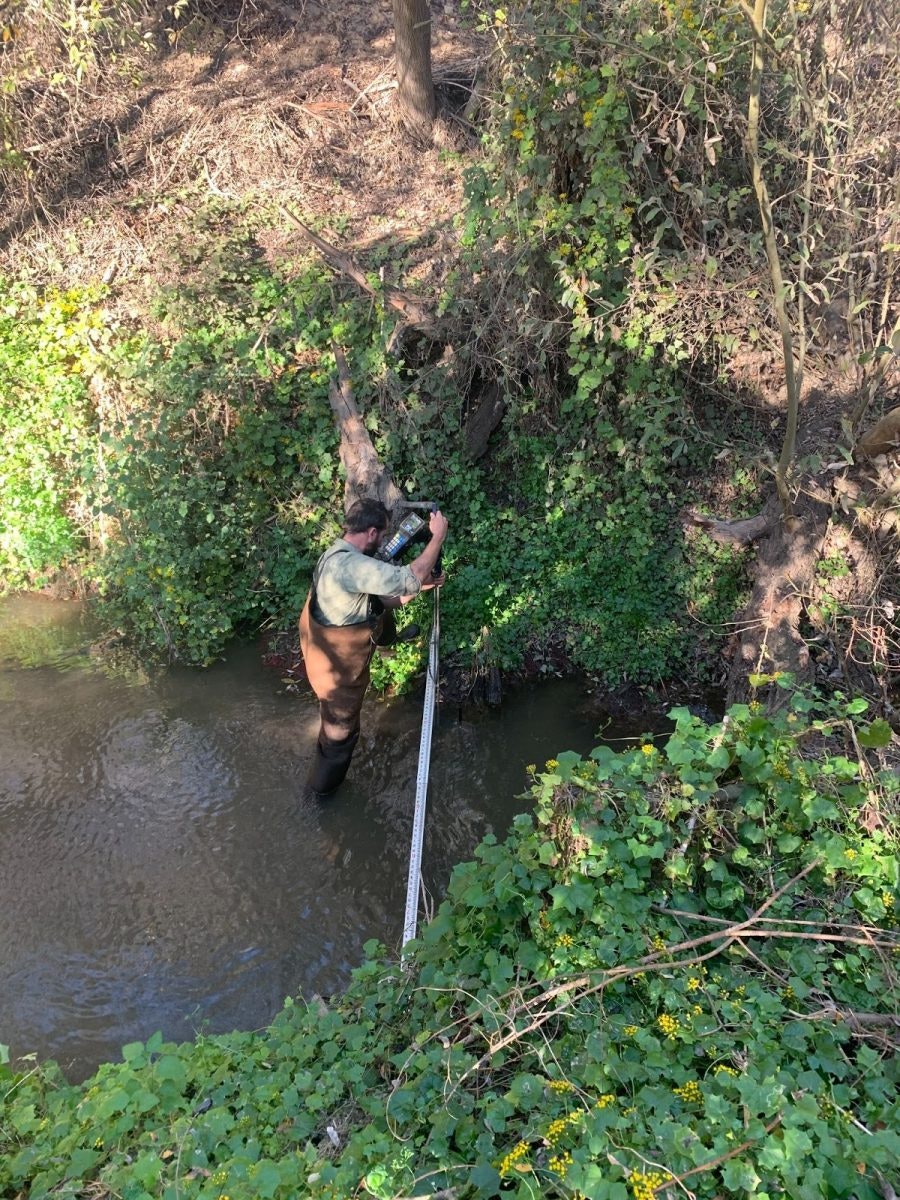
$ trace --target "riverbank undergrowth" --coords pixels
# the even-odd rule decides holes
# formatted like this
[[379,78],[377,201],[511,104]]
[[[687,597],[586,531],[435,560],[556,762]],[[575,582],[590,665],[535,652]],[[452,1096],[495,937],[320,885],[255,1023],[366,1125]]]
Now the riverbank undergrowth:
[[343,997],[290,999],[269,1030],[169,1044],[159,1035],[123,1048],[124,1063],[105,1065],[82,1086],[69,1086],[52,1064],[0,1068],[0,1196],[114,1196],[129,1200],[197,1200],[436,1196],[648,1200],[653,1196],[739,1196],[881,1200],[898,1182],[897,1028],[898,778],[879,756],[891,733],[883,721],[862,721],[863,702],[825,704],[794,694],[790,708],[775,719],[742,705],[712,728],[680,709],[668,741],[616,753],[604,748],[531,767],[533,814],[522,815],[505,844],[486,838],[473,862],[456,868],[446,899],[400,966],[374,944]]

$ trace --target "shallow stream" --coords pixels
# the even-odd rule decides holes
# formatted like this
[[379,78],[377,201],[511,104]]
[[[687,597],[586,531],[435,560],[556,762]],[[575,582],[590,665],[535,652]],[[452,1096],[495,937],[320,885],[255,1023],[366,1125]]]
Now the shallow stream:
[[[91,629],[80,606],[22,596],[0,601],[0,1036],[14,1054],[56,1058],[73,1080],[84,1076],[130,1041],[145,1039],[159,1028],[167,1039],[266,1025],[288,995],[328,994],[343,986],[371,937],[396,949],[401,935],[421,720],[421,696],[388,702],[367,700],[361,740],[347,781],[335,798],[323,804],[304,800],[303,782],[318,719],[312,695],[288,691],[277,674],[262,667],[258,647],[235,645],[223,661],[204,671],[174,669],[149,679],[133,673],[111,674],[108,664],[91,654]],[[581,684],[551,680],[508,696],[498,710],[441,708],[435,722],[423,875],[431,895],[441,897],[454,864],[466,860],[488,830],[503,838],[515,814],[525,808],[526,767],[568,749],[585,752],[597,743],[597,721]],[[635,735],[641,728],[606,728],[604,741]]]

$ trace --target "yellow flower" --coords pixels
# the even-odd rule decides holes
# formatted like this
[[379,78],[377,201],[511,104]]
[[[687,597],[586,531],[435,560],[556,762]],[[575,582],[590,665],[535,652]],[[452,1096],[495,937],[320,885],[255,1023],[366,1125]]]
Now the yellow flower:
[[687,989],[689,992],[693,992],[697,990],[701,987],[701,981],[698,977],[692,976],[687,980]]
[[851,848],[845,850],[844,854],[847,859],[851,861],[857,857],[857,852]]
[[574,1091],[574,1086],[567,1080],[550,1080],[548,1085],[551,1090],[558,1093],[562,1093]]
[[594,1108],[601,1110],[612,1105],[616,1102],[616,1098],[614,1094],[602,1094],[594,1104]]
[[557,937],[556,942],[557,947],[564,948],[568,948],[574,945],[574,938],[565,932]]
[[636,1025],[628,1025],[624,1027],[623,1032],[626,1036],[634,1036],[638,1031],[639,1027]]
[[642,744],[640,748],[643,754],[648,756],[652,754],[654,750],[654,745],[647,743]]
[[555,758],[551,758],[546,761],[545,766],[546,770],[551,771],[560,765]]
[[674,1094],[680,1098],[686,1103],[697,1103],[701,1101],[702,1097],[702,1093],[698,1081],[694,1080],[689,1080],[683,1086],[673,1088]]
[[569,1122],[567,1118],[558,1118],[551,1122],[546,1131],[545,1139],[551,1147],[555,1147],[556,1143],[562,1138],[566,1131]]
[[561,1155],[555,1155],[550,1158],[548,1164],[549,1168],[564,1178],[568,1169],[572,1162],[572,1157],[570,1153],[566,1152]]
[[680,1022],[668,1014],[664,1013],[657,1018],[657,1025],[669,1040],[673,1040],[675,1035],[680,1028]]
[[653,1200],[657,1189],[661,1187],[673,1177],[668,1173],[652,1171],[647,1173],[633,1171],[629,1174],[628,1181],[634,1200]]
[[500,1162],[498,1169],[501,1176],[508,1174],[517,1164],[527,1157],[529,1149],[528,1143],[520,1140],[512,1149]]

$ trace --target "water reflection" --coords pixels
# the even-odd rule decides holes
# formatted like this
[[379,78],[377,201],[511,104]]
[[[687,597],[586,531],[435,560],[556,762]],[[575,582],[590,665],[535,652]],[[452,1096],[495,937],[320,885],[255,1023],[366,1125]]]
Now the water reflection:
[[[262,669],[255,647],[237,647],[205,673],[178,669],[143,683],[102,673],[89,653],[90,631],[77,607],[20,597],[0,603],[0,954],[5,976],[0,998],[0,1038],[16,1053],[57,1057],[74,1079],[84,1075],[126,1043],[160,1030],[176,1040],[203,1029],[255,1028],[267,1023],[288,994],[331,993],[344,983],[370,937],[397,948],[402,929],[422,700],[366,704],[361,739],[347,783],[330,803],[314,804],[305,799],[302,784],[318,721],[312,697],[286,694],[278,677]],[[441,711],[436,721],[423,875],[430,893],[440,896],[454,864],[467,858],[488,829],[502,836],[524,803],[525,763],[593,746],[595,727],[576,684],[557,682],[510,699],[499,712]]]

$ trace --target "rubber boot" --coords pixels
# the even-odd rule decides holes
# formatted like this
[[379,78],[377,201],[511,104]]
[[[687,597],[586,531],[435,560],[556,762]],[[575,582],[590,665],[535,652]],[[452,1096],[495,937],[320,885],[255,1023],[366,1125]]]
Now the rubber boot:
[[316,744],[308,782],[310,790],[319,796],[328,796],[338,788],[346,776],[359,736],[359,729],[348,737],[339,741],[332,741],[320,733]]

